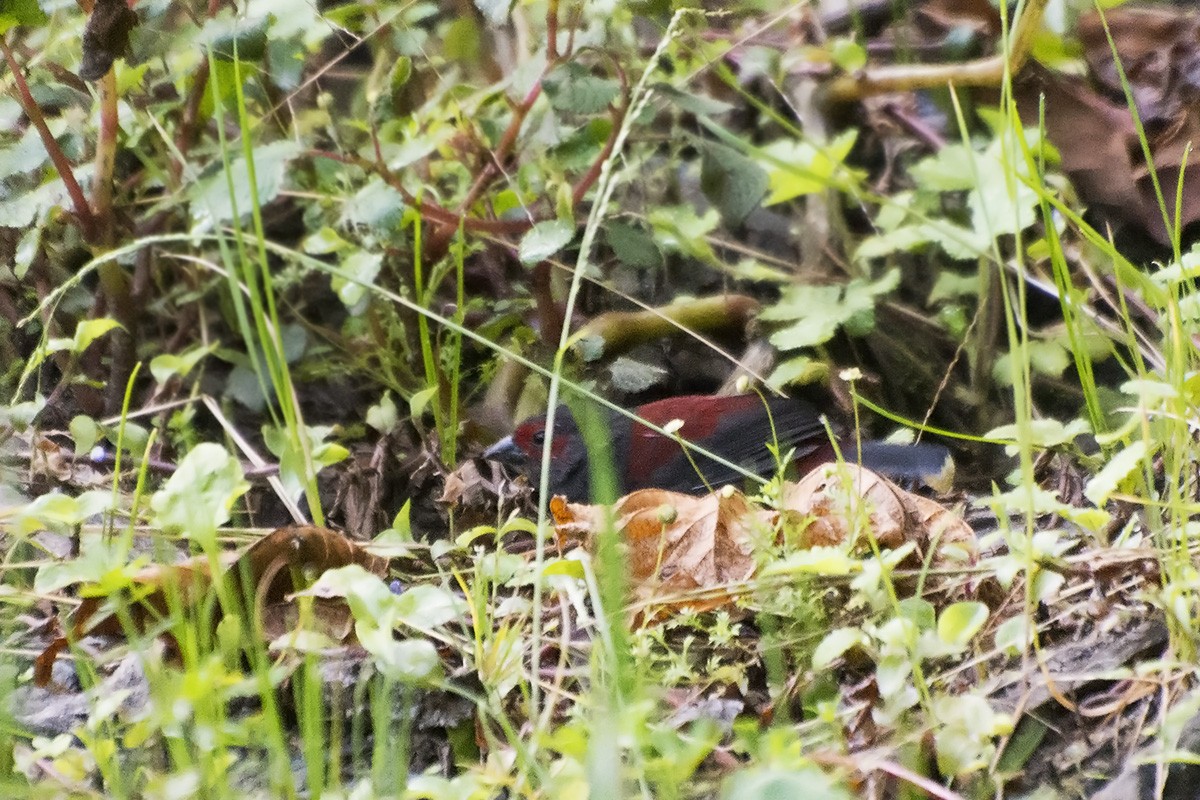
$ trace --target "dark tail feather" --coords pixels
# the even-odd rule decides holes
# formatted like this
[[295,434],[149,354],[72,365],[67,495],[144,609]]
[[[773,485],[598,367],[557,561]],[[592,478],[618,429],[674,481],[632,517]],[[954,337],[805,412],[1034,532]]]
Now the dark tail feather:
[[[862,462],[865,467],[886,476],[896,478],[919,479],[935,489],[943,490],[948,489],[953,480],[954,464],[949,451],[941,445],[928,443],[900,444],[865,440],[862,444]],[[848,461],[855,461],[853,447],[843,448],[842,456]]]

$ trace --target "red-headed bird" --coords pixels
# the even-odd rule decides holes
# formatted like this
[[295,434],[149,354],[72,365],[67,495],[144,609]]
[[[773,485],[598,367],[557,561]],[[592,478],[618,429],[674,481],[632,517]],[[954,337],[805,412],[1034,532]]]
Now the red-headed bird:
[[[683,423],[674,436],[666,436],[616,413],[610,416],[611,445],[621,495],[646,487],[696,494],[728,484],[742,485],[745,475],[695,450],[685,453],[676,436],[741,467],[749,473],[769,478],[778,471],[778,462],[769,447],[777,444],[781,457],[794,450],[791,457],[801,475],[820,464],[837,458],[821,414],[816,408],[800,400],[747,394],[732,396],[681,396],[657,401],[633,409],[638,417],[661,428],[678,419]],[[551,495],[565,495],[570,501],[585,502],[591,497],[588,452],[570,411],[562,406],[557,412],[551,452],[549,487]],[[949,452],[938,444],[908,445],[863,441],[861,454],[863,466],[891,477],[928,479],[945,474]],[[524,472],[537,487],[546,429],[545,416],[520,423],[512,435],[489,447],[483,456]],[[857,463],[859,455],[853,439],[839,437],[839,451],[845,460]]]

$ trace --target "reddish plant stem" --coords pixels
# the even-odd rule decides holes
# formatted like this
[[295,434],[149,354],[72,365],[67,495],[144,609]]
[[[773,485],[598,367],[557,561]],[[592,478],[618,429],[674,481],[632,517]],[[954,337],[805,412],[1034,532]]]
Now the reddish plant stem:
[[6,41],[0,38],[0,46],[17,88],[18,98],[24,111],[36,128],[45,148],[71,199],[75,217],[88,241],[93,239],[96,229],[96,221],[86,197],[73,173],[73,166],[59,147],[48,127],[40,108],[33,97],[19,65]]

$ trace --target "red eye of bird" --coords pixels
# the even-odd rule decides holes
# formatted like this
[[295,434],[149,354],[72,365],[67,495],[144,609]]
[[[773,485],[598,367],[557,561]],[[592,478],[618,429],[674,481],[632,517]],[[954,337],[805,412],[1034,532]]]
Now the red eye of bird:
[[545,439],[545,429],[540,429],[533,432],[531,439],[534,446],[541,447],[544,445]]

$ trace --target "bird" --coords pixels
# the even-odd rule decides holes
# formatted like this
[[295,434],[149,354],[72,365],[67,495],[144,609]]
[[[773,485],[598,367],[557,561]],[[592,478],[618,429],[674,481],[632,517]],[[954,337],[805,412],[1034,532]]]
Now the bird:
[[[948,449],[936,444],[894,444],[872,441],[857,442],[833,429],[838,445],[836,449],[824,416],[815,406],[798,399],[747,394],[721,396],[693,395],[666,398],[632,409],[639,419],[660,428],[680,426],[669,436],[612,411],[608,419],[614,465],[621,496],[640,489],[653,488],[699,495],[729,484],[743,486],[746,474],[692,449],[685,453],[681,439],[737,465],[750,474],[767,478],[779,472],[780,464],[772,448],[795,464],[801,476],[822,463],[836,460],[839,454],[849,462],[860,462],[868,468],[891,477],[927,480],[944,475],[951,458]],[[562,495],[572,502],[587,502],[591,496],[589,455],[570,409],[563,406],[556,411],[550,462],[549,489],[551,496]],[[482,456],[527,476],[535,487],[539,484],[541,459],[546,437],[546,416],[537,417],[519,424],[511,435],[490,446]]]

